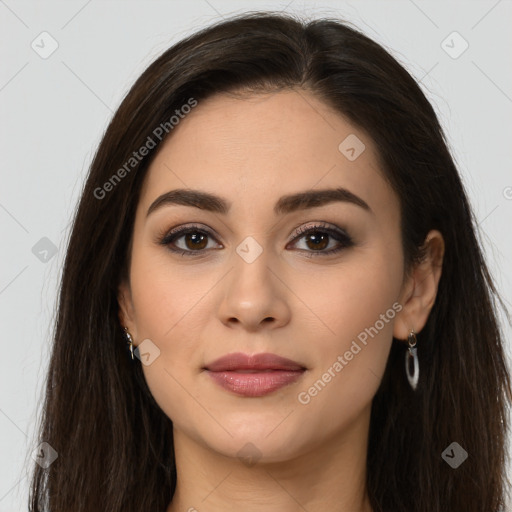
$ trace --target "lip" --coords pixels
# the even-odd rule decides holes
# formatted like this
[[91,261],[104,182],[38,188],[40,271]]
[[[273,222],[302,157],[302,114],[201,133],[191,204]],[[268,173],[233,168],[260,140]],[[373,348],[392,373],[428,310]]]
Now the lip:
[[213,380],[217,384],[223,388],[238,395],[250,397],[257,397],[266,395],[298,380],[306,370],[304,366],[292,360],[270,353],[263,353],[250,356],[242,353],[233,353],[222,357],[210,363],[203,368]]
[[295,361],[270,353],[263,353],[251,355],[240,353],[230,353],[206,365],[204,369],[214,372],[242,370],[288,370],[293,371],[306,369],[305,367]]

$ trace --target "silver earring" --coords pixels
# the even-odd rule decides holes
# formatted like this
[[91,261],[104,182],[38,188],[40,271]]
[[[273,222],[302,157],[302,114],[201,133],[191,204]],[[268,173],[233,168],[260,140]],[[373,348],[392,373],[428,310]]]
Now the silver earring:
[[[419,377],[419,365],[416,345],[417,341],[416,336],[412,328],[408,336],[408,343],[409,345],[405,360],[406,369],[406,373],[410,384],[412,389],[415,390],[417,386]],[[414,369],[411,376],[410,369],[410,359],[414,360],[413,361]]]
[[134,360],[133,344],[133,340],[129,332],[127,327],[123,327],[124,331],[125,331],[125,335],[127,339],[127,343],[129,346],[130,351],[132,360]]

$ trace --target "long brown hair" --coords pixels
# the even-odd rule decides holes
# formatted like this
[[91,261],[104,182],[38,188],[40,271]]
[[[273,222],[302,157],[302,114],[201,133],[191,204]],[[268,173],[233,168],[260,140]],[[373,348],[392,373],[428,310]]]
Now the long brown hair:
[[[436,113],[414,79],[386,50],[347,22],[331,19],[304,21],[295,16],[265,12],[249,12],[212,25],[172,46],[150,65],[131,88],[111,120],[93,160],[74,219],[63,270],[38,442],[47,442],[59,455],[47,469],[35,463],[29,496],[30,511],[77,512],[87,511],[132,512],[165,510],[176,487],[172,423],[155,402],[146,383],[139,359],[130,360],[118,315],[118,284],[127,276],[135,211],[147,169],[165,137],[154,137],[156,127],[167,126],[164,136],[173,136],[168,120],[193,97],[198,103],[218,92],[308,90],[371,136],[378,149],[381,169],[400,198],[403,250],[408,269],[421,255],[420,248],[429,229],[439,229],[447,245],[438,295],[425,328],[417,335],[421,377],[416,393],[411,390],[404,373],[404,343],[394,340],[383,379],[372,404],[367,465],[367,489],[375,512],[497,512],[505,507],[509,482],[506,478],[508,407],[512,401],[511,376],[504,354],[503,337],[497,319],[497,306],[503,306],[485,262],[479,240],[477,225]],[[468,452],[468,459],[454,470],[441,455],[455,441]],[[156,143],[146,156],[126,166],[134,151],[147,144],[150,135]]]

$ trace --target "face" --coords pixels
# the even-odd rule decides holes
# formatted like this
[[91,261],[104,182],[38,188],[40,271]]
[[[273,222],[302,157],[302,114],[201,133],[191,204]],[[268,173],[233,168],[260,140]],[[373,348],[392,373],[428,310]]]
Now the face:
[[[371,403],[385,369],[403,293],[404,262],[401,246],[399,200],[378,169],[376,148],[368,136],[306,91],[257,95],[241,99],[221,94],[199,103],[173,130],[148,169],[136,213],[129,280],[120,287],[121,318],[144,355],[143,372],[154,398],[182,435],[220,454],[235,456],[250,441],[263,461],[282,461],[317,448],[320,444],[341,437],[358,422],[368,419]],[[294,361],[301,370],[279,368],[268,360],[266,370],[208,371],[216,359],[231,353],[255,354],[270,353]],[[218,196],[225,210],[212,200],[191,205],[184,199],[154,202],[163,195],[178,188]],[[345,192],[311,200],[295,201],[290,196],[344,188]],[[187,228],[189,233],[174,233],[177,228]]]

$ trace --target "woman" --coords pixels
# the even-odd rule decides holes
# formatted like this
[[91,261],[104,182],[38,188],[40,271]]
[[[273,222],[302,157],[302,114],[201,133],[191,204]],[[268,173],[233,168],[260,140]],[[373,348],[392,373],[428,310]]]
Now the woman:
[[474,217],[436,115],[415,81],[383,48],[346,23],[333,20],[302,21],[281,14],[250,13],[218,23],[174,45],[147,68],[129,92],[108,127],[91,166],[76,215],[66,257],[40,437],[59,456],[49,464],[35,466],[30,499],[30,510],[72,511],[334,511],[497,512],[505,507],[507,415],[512,393],[496,311],[497,294],[477,240]]

